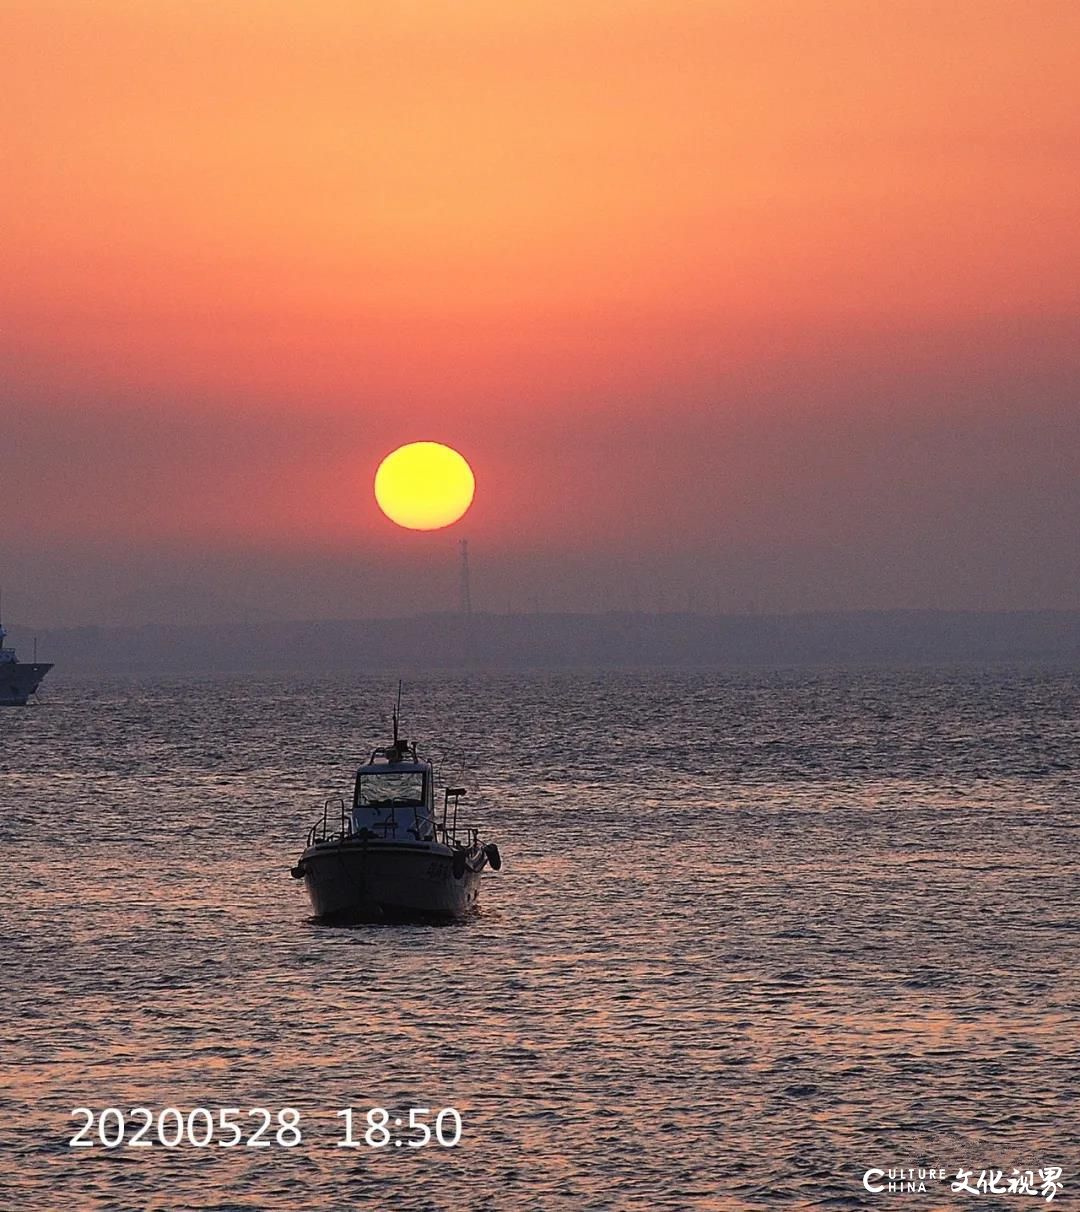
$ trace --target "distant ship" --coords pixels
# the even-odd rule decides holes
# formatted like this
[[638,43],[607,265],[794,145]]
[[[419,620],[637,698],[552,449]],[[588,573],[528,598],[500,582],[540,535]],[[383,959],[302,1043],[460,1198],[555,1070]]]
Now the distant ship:
[[35,661],[28,663],[19,661],[15,649],[4,647],[3,642],[7,633],[0,621],[0,705],[27,705],[30,696],[34,694],[44,677],[53,666],[51,663],[39,663]]

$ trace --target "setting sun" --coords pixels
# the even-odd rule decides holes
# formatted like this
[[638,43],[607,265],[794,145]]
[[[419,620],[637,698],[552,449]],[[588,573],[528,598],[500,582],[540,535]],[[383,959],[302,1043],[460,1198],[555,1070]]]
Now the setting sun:
[[473,472],[464,457],[450,447],[434,442],[415,442],[398,448],[383,459],[375,475],[374,491],[377,502],[386,516],[399,525],[410,529],[429,530],[442,528],[460,519],[468,509],[473,499],[475,484]]

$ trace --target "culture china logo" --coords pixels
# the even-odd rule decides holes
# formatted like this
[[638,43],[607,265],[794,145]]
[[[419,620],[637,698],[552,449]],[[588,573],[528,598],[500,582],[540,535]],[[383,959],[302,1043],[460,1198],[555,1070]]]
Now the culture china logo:
[[926,1168],[871,1168],[864,1172],[862,1181],[865,1189],[873,1194],[888,1193],[925,1193],[930,1185],[949,1183],[952,1192],[977,1197],[992,1195],[1007,1195],[1042,1198],[1050,1203],[1064,1188],[1062,1167],[1046,1167],[1035,1170],[1012,1169],[1011,1174],[999,1169],[953,1169],[938,1166]]

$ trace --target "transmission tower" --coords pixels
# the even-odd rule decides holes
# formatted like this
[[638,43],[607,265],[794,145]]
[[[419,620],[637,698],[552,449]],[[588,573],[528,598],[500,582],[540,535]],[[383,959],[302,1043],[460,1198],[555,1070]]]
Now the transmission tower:
[[465,616],[471,616],[471,602],[470,577],[468,555],[468,541],[463,538],[460,542],[460,573],[459,596],[459,609],[461,614]]

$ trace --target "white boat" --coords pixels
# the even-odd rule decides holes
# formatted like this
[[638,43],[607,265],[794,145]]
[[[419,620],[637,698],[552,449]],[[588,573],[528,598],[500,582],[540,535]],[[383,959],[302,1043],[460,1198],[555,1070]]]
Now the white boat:
[[50,663],[38,663],[36,654],[37,640],[34,641],[34,662],[24,662],[19,660],[15,650],[4,646],[4,642],[7,632],[0,620],[0,705],[25,706],[45,676],[54,666]]
[[291,874],[304,881],[316,917],[329,920],[462,919],[478,907],[482,871],[488,866],[497,871],[502,866],[498,846],[480,842],[477,829],[458,822],[459,802],[466,793],[462,787],[446,787],[438,812],[435,807],[433,764],[418,757],[415,746],[398,738],[398,714],[394,713],[394,744],[374,750],[368,763],[357,770],[350,807],[339,796],[327,800],[321,817],[310,829],[305,848]]

